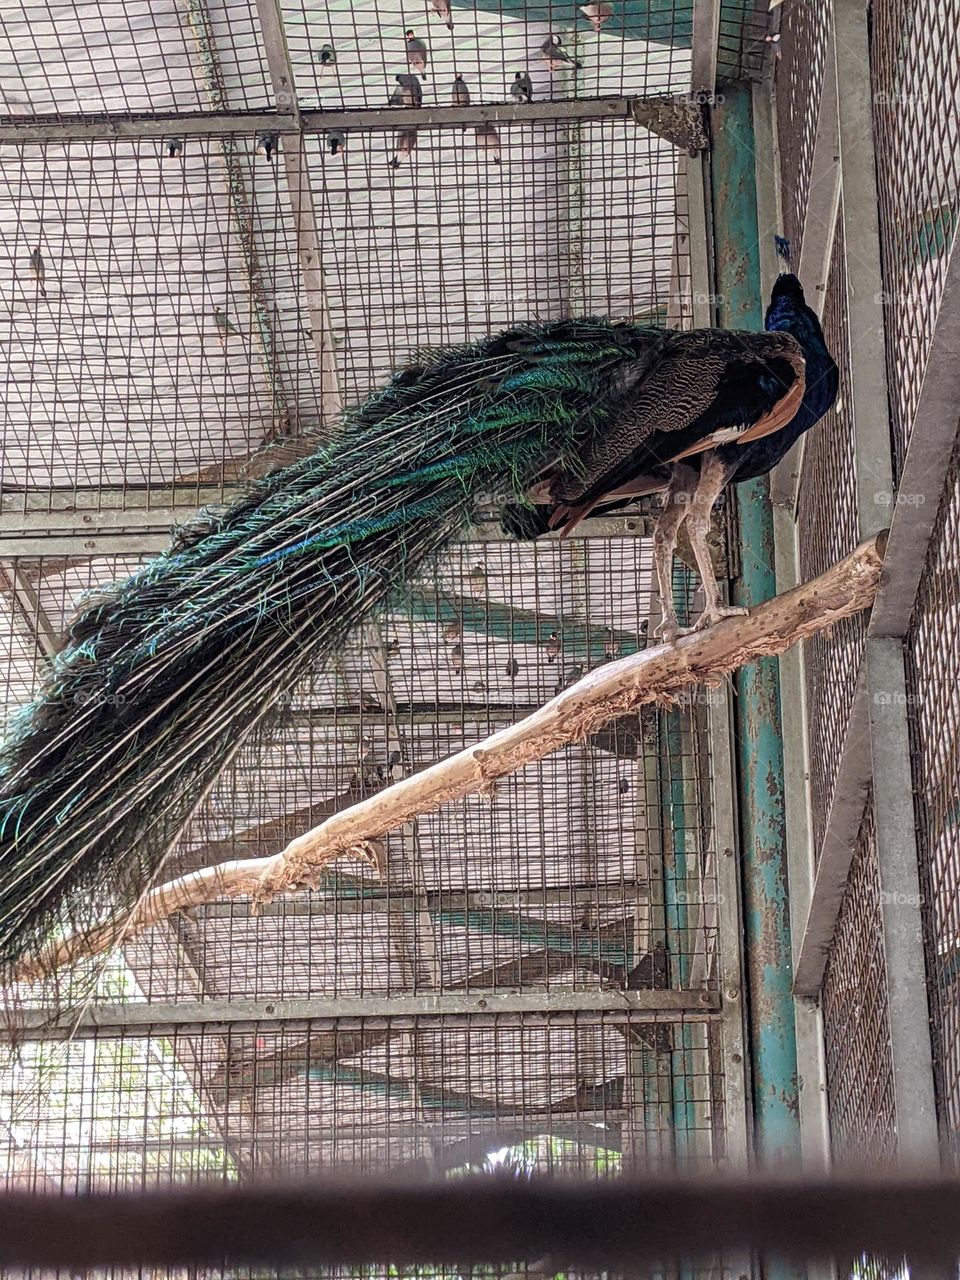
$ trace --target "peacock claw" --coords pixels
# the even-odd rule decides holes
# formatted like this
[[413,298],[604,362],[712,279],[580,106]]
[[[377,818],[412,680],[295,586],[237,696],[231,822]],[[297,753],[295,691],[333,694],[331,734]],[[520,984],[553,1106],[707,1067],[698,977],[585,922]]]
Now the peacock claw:
[[678,625],[676,618],[668,616],[664,618],[654,630],[654,636],[666,644],[673,644],[682,633]]
[[701,631],[728,617],[746,616],[749,612],[748,608],[740,606],[725,606],[719,605],[704,610],[694,625],[680,630],[679,634],[684,635]]

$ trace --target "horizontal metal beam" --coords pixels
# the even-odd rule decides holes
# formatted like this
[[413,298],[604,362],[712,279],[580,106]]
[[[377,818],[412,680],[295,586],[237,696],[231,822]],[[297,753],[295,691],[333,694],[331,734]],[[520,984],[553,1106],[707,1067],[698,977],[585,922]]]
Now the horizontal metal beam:
[[352,1024],[365,1029],[398,1028],[404,1019],[416,1026],[448,1023],[452,1019],[469,1019],[471,1026],[481,1025],[485,1019],[502,1026],[505,1018],[524,1023],[532,1018],[569,1019],[578,1025],[615,1018],[637,1021],[675,1021],[684,1015],[702,1017],[719,1009],[718,996],[705,991],[633,991],[619,990],[589,991],[497,992],[482,994],[431,994],[362,998],[222,1001],[93,1005],[73,1014],[53,1015],[45,1009],[24,1009],[14,1025],[0,1032],[0,1040],[15,1039],[37,1040],[92,1036],[213,1033],[261,1028],[266,1024],[281,1024],[287,1030],[299,1024],[315,1028],[326,1022],[343,1031]]
[[654,95],[649,97],[617,96],[560,101],[484,104],[465,107],[383,107],[336,111],[308,110],[295,114],[224,112],[216,114],[188,113],[177,115],[118,118],[62,117],[52,120],[33,118],[0,125],[0,143],[26,145],[77,140],[132,140],[148,138],[239,135],[268,130],[281,134],[318,135],[330,129],[376,131],[403,128],[446,129],[487,123],[536,123],[628,118],[665,136],[669,129],[666,113],[690,115],[691,125],[685,125],[677,139],[680,146],[705,145],[706,137],[701,125],[702,140],[692,122],[696,104],[683,95]]
[[[422,894],[372,886],[356,897],[344,896],[333,889],[325,893],[322,887],[308,895],[284,897],[256,905],[246,901],[226,899],[206,904],[196,912],[204,918],[225,918],[242,919],[274,915],[287,917],[361,914],[425,909],[438,912],[481,910],[522,911],[551,906],[572,907],[576,906],[635,910],[636,898],[649,892],[649,881],[636,879],[611,885],[574,886],[520,891],[486,892],[428,891]],[[238,842],[238,852],[242,850],[242,832]]]
[[218,137],[254,134],[266,130],[283,133],[296,131],[296,116],[269,112],[235,112],[209,113],[187,112],[180,114],[135,116],[120,118],[105,116],[64,116],[53,119],[25,117],[15,123],[7,122],[0,125],[0,144],[30,145],[74,141],[118,141],[154,138],[204,136]]
[[503,103],[454,107],[388,107],[364,108],[342,111],[302,111],[301,116],[305,133],[321,133],[333,128],[341,130],[391,130],[397,128],[445,128],[470,126],[488,122],[505,123],[540,123],[552,121],[579,121],[601,119],[627,119],[631,117],[635,100],[631,97],[611,97],[558,101],[543,101],[528,103]]
[[[88,532],[57,532],[64,525],[64,516],[51,517],[52,528],[48,534],[36,526],[21,534],[0,534],[0,559],[55,557],[91,558],[115,555],[151,555],[166,550],[170,544],[170,532],[143,533],[111,532],[109,525],[95,536]],[[611,517],[583,521],[569,537],[573,539],[633,537],[649,537],[651,532],[649,520],[639,517]],[[497,542],[510,541],[497,525],[484,523],[466,530],[462,540],[468,542]],[[152,511],[150,525],[156,528],[163,526],[158,513]],[[169,518],[168,529],[185,517],[182,509],[175,518]],[[556,540],[560,535],[548,534],[544,540]]]
[[178,521],[203,506],[232,501],[246,492],[241,486],[201,485],[194,483],[137,489],[120,486],[108,486],[87,490],[6,490],[0,498],[0,533],[33,531],[124,528],[145,527],[155,529]]
[[94,558],[119,555],[154,555],[168,548],[170,544],[170,534],[119,534],[93,537],[88,534],[78,534],[22,536],[12,535],[0,536],[0,559],[34,559],[46,557]]

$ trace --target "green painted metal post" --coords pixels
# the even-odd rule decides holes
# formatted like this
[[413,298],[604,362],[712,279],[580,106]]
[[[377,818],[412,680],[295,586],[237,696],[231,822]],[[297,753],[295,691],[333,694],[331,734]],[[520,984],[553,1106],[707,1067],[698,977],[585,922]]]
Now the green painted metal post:
[[[756,1154],[764,1163],[800,1162],[800,1135],[786,851],[783,747],[778,662],[764,660],[741,669],[736,679],[736,747],[739,777],[746,948]],[[723,102],[715,108],[712,180],[716,282],[720,322],[726,327],[758,329],[763,325],[756,189],[756,163],[750,86],[744,84],[725,87]],[[741,575],[735,586],[735,603],[754,605],[775,595],[774,530],[768,483],[766,478],[738,486]],[[761,235],[773,234],[774,228],[761,228]]]

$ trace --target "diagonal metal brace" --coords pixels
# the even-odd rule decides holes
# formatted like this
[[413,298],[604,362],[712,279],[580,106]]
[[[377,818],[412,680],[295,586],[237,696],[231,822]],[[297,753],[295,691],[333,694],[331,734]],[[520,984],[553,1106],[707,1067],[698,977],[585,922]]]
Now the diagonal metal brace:
[[666,95],[634,99],[631,103],[631,115],[636,123],[694,155],[709,148],[709,138],[704,105],[694,97]]

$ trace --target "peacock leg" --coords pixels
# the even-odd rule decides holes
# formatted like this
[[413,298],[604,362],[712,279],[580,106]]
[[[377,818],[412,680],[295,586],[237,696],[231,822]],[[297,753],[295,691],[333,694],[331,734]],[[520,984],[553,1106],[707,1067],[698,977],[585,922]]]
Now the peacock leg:
[[679,634],[678,621],[673,597],[672,561],[680,527],[690,513],[692,498],[697,488],[698,476],[694,469],[679,463],[673,467],[670,481],[664,495],[663,504],[654,529],[654,558],[657,576],[662,619],[654,634],[670,644]]
[[722,462],[713,450],[703,454],[698,484],[692,498],[687,521],[687,531],[701,577],[705,597],[704,608],[692,631],[703,629],[724,617],[743,615],[749,611],[742,607],[722,605],[719,586],[715,575],[708,542],[713,508],[719,495],[731,478],[734,469]]

